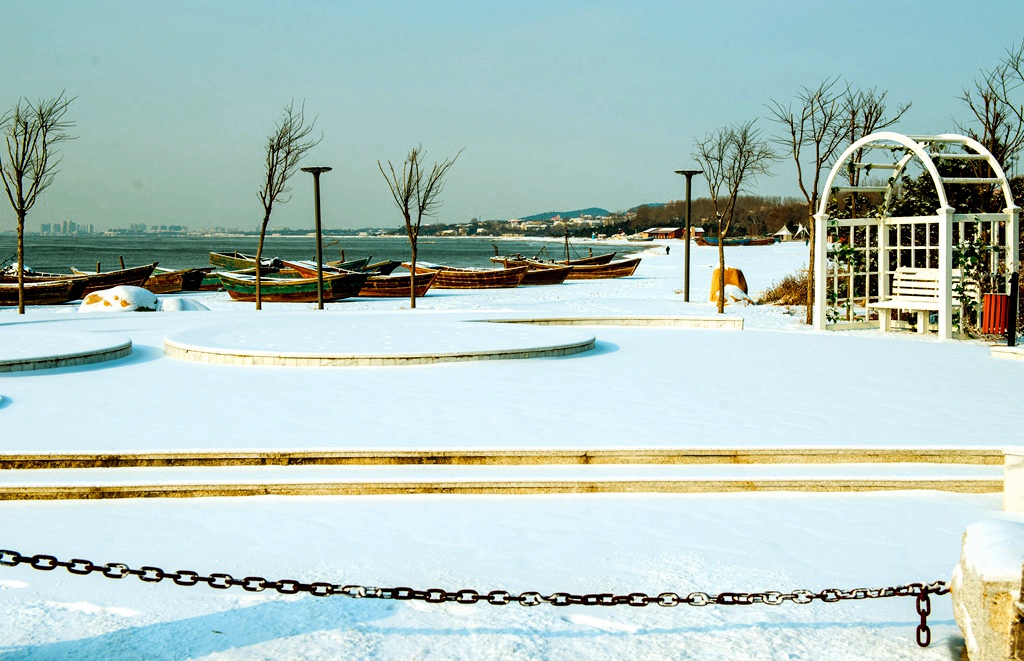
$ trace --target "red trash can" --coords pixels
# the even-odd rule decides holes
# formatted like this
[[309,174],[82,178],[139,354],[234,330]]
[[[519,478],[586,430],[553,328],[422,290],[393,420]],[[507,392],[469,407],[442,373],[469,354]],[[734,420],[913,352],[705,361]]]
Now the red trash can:
[[1007,324],[1007,312],[1009,295],[1001,294],[986,293],[984,295],[981,326],[982,333],[997,334],[1001,334],[1006,332]]

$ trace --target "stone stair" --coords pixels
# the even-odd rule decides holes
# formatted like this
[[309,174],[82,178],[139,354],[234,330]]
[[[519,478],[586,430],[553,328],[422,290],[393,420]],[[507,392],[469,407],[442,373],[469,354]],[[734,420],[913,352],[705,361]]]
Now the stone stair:
[[613,493],[713,493],[763,491],[842,492],[901,490],[934,490],[964,493],[998,493],[1003,491],[1003,451],[947,448],[867,449],[845,448],[755,448],[743,449],[501,450],[401,451],[107,453],[87,454],[0,454],[0,500],[32,500],[277,495],[524,494]]

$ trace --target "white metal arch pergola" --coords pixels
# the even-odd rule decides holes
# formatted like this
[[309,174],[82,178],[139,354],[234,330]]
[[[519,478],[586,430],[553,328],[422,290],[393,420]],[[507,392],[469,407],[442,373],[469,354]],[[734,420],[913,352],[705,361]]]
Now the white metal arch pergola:
[[[864,271],[844,273],[838,277],[850,279],[845,288],[848,298],[842,299],[848,310],[855,304],[863,305],[888,298],[893,265],[909,260],[937,261],[939,280],[938,336],[940,340],[952,339],[952,261],[954,240],[957,234],[962,241],[968,224],[999,230],[989,235],[1003,237],[1001,267],[1010,273],[1018,268],[1018,227],[1020,210],[1014,203],[1005,172],[989,151],[976,141],[964,135],[948,134],[931,136],[878,132],[856,141],[839,157],[827,178],[815,221],[815,298],[813,314],[815,330],[823,330],[837,326],[829,321],[829,284],[836,285],[836,273],[829,271],[829,233],[845,233],[852,245],[854,237],[864,237],[863,245],[850,248],[864,251]],[[896,188],[908,166],[915,162],[929,174],[940,204],[934,215],[917,217],[892,217],[889,213]],[[946,190],[947,185],[993,185],[1001,189],[1005,204],[1004,211],[993,213],[951,208]],[[834,192],[883,194],[882,213],[871,217],[832,219],[826,210]],[[936,165],[937,160],[986,162],[993,177],[943,177]],[[869,173],[873,170],[892,171],[884,185],[837,185],[837,179],[844,171]],[[937,242],[931,243],[934,227],[925,228],[926,245],[915,245],[914,226],[937,225]],[[868,158],[885,153],[901,156],[895,162],[874,162]],[[901,232],[909,226],[910,246],[906,245]],[[889,245],[893,235],[897,237],[895,245]]]

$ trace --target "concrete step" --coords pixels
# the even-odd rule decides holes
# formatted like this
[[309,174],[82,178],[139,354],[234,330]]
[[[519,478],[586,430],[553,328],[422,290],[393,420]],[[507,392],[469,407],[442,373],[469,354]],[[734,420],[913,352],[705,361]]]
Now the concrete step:
[[0,469],[34,469],[128,467],[357,465],[518,465],[609,464],[792,464],[921,463],[1001,466],[1003,462],[1002,448],[944,448],[686,448],[590,449],[529,449],[422,451],[417,450],[269,451],[200,452],[196,451],[129,453],[18,453],[0,454]]
[[666,465],[646,464],[558,465],[512,465],[253,466],[47,469],[0,471],[0,499],[15,500],[282,495],[480,494],[611,493],[701,493],[755,491],[843,492],[894,490],[934,490],[964,493],[995,493],[1003,491],[1002,467],[940,463],[863,463],[841,464]]

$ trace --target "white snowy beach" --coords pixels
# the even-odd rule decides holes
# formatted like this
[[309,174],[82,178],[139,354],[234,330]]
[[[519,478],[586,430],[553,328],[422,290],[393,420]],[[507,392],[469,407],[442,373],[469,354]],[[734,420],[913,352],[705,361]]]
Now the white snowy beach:
[[[0,455],[176,453],[421,453],[720,450],[962,450],[981,453],[1021,444],[1023,363],[993,358],[988,344],[871,330],[815,333],[803,324],[803,309],[729,305],[725,318],[742,321],[742,329],[687,327],[679,319],[716,317],[714,305],[706,302],[716,249],[694,247],[690,303],[682,303],[683,244],[653,245],[633,277],[503,290],[433,290],[410,311],[407,300],[344,300],[318,311],[306,304],[267,304],[261,313],[221,292],[189,294],[209,311],[81,314],[75,305],[0,312],[0,360],[67,341],[67,350],[131,341],[131,355],[93,364],[0,374]],[[1001,517],[1001,495],[918,489],[853,493],[583,493],[266,496],[0,502],[0,549],[176,570],[373,586],[615,594],[851,589],[949,580],[967,524]],[[931,648],[916,646],[914,598],[799,604],[659,608],[435,604],[211,589],[0,566],[0,659],[105,658],[430,658],[957,659],[962,641],[947,597],[933,597]],[[312,483],[509,480],[675,481],[898,477],[902,479],[1000,480],[999,466],[847,465],[365,466],[285,466],[0,470],[0,488],[81,484]],[[451,355],[457,362],[288,366],[183,360],[164,353],[173,344],[215,352],[408,357]],[[753,295],[806,264],[805,245],[727,248],[728,264],[743,270]],[[503,359],[494,352],[539,352],[571,345],[572,353]],[[535,325],[529,321],[573,318],[575,325]]]

